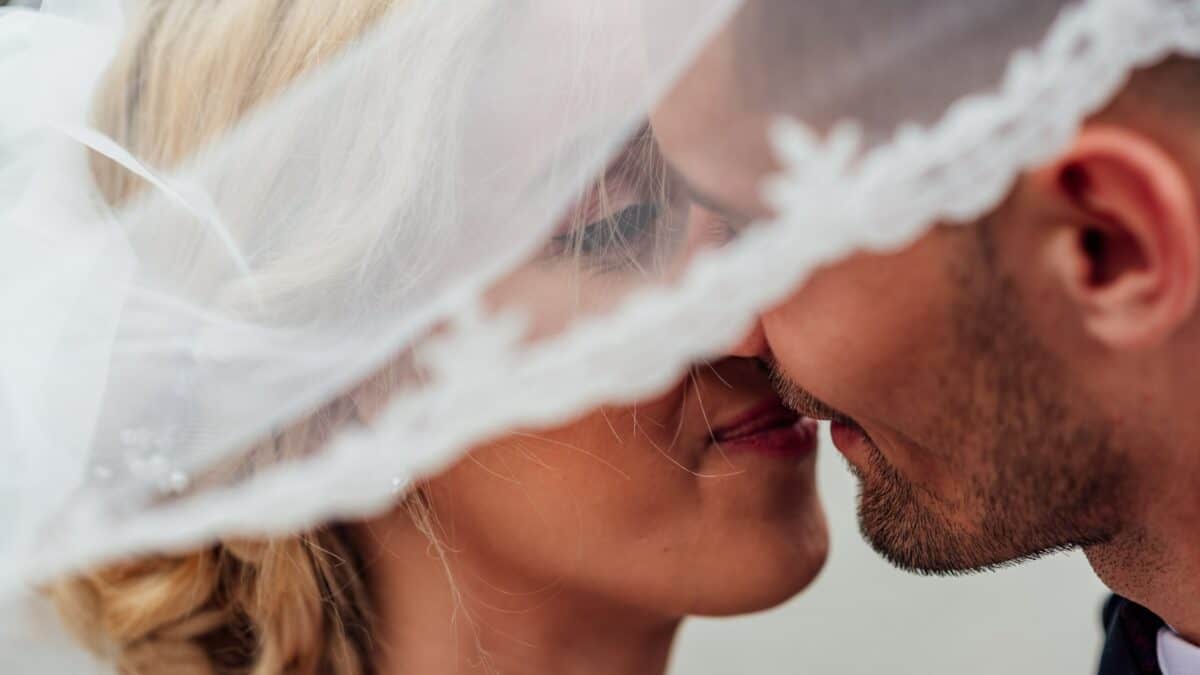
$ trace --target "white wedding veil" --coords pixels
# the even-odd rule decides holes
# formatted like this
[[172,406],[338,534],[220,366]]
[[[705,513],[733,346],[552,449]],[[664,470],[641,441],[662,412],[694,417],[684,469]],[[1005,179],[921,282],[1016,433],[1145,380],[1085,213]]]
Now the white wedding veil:
[[[131,555],[198,546],[219,537],[296,531],[331,519],[362,517],[387,508],[411,483],[452,463],[474,444],[510,430],[565,422],[602,403],[635,402],[672,384],[690,365],[735,343],[759,311],[789,295],[816,268],[857,250],[903,247],[936,222],[968,221],[997,205],[1021,170],[1060,151],[1082,120],[1112,97],[1133,68],[1200,47],[1200,2],[1193,0],[818,0],[810,2],[715,0],[401,0],[367,32],[173,165],[163,166],[96,127],[95,95],[114,59],[125,59],[135,16],[155,0],[46,0],[39,9],[0,9],[0,508],[0,597],[16,598],[60,575]],[[787,61],[790,79],[769,84],[789,90],[769,131],[783,170],[761,186],[779,216],[698,253],[687,248],[686,197],[668,195],[648,214],[657,227],[650,237],[613,216],[599,244],[585,227],[588,195],[622,181],[610,175],[630,146],[647,141],[647,118],[707,43],[749,11],[785,16],[746,67]],[[0,637],[0,665],[8,672],[65,672],[70,661],[28,648],[29,637]],[[119,164],[139,189],[115,204],[93,176],[96,161]],[[329,419],[297,452],[281,453],[272,439],[316,413]],[[620,251],[594,270],[556,264],[555,257],[594,249]],[[218,82],[181,82],[196,107]],[[369,398],[349,414],[339,401]]]

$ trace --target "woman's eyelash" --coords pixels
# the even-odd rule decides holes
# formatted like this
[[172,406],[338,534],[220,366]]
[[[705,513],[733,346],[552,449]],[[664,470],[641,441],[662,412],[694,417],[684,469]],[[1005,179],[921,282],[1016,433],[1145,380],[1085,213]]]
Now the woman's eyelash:
[[652,203],[639,203],[627,207],[605,218],[586,225],[573,231],[555,236],[553,240],[556,246],[564,253],[575,253],[585,256],[596,256],[612,252],[622,246],[636,244],[651,231],[659,215],[659,207]]

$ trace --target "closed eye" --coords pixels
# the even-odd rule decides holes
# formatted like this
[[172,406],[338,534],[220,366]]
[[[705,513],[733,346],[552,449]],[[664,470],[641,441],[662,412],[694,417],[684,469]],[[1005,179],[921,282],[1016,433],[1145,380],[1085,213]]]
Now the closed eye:
[[646,245],[648,237],[652,239],[661,210],[657,204],[647,202],[628,206],[607,217],[554,237],[552,241],[557,251],[563,255],[571,254],[593,259],[617,256],[623,256],[636,259],[641,253],[639,247]]

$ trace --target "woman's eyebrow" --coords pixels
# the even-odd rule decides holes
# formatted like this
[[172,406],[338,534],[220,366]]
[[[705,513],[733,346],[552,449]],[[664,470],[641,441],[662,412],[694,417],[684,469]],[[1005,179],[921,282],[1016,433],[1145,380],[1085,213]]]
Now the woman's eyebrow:
[[692,203],[708,211],[721,218],[734,223],[749,223],[759,219],[758,218],[741,209],[730,206],[719,199],[698,188],[681,172],[673,165],[667,163],[668,170],[676,177],[684,195]]
[[757,219],[738,209],[729,206],[718,199],[698,189],[685,179],[681,179],[684,192],[690,201],[721,218],[736,223],[748,223]]

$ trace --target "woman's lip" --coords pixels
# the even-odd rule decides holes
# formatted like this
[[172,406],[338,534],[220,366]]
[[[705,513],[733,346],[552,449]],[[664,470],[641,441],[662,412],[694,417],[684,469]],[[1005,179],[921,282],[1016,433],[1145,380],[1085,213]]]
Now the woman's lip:
[[722,448],[733,451],[748,451],[780,457],[796,458],[805,456],[815,452],[817,444],[817,424],[815,420],[802,417],[775,399],[757,405],[723,426],[713,430],[712,441]]
[[732,452],[751,452],[756,454],[793,460],[805,458],[815,453],[818,443],[817,422],[809,418],[802,418],[789,425],[764,428],[754,433],[725,439],[714,439],[714,443],[721,449]]
[[720,427],[714,428],[711,433],[713,440],[720,442],[726,442],[761,433],[768,430],[792,427],[801,419],[800,415],[788,408],[780,400],[770,400],[757,405]]

